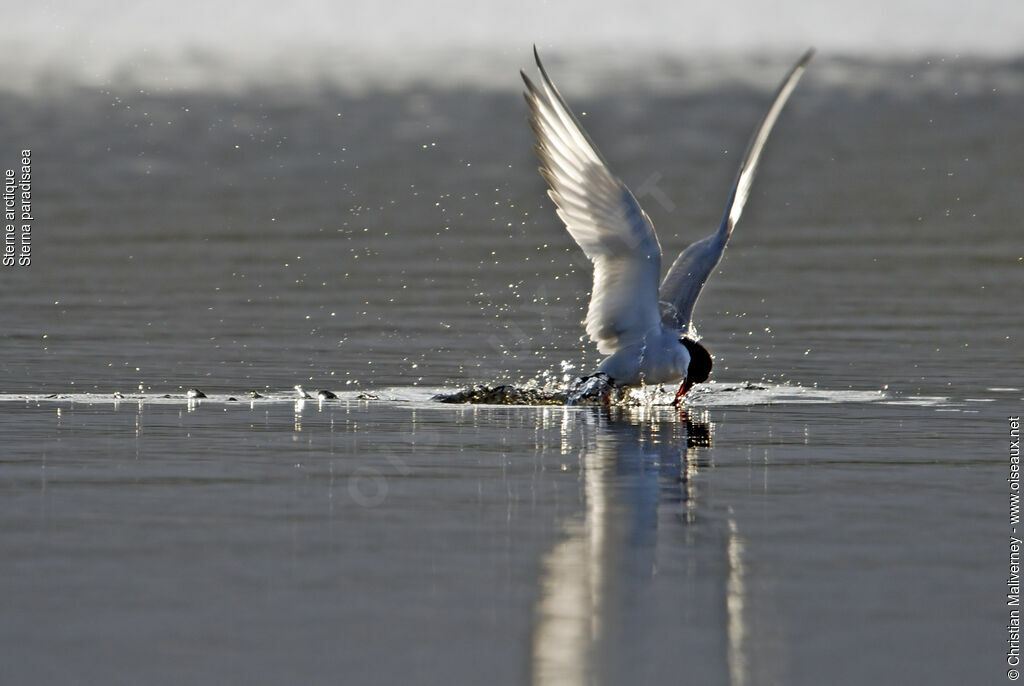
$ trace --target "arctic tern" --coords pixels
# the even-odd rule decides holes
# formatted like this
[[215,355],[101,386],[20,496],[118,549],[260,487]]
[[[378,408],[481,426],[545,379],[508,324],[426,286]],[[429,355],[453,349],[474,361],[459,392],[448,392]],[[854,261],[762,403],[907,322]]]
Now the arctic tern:
[[616,177],[547,74],[535,46],[534,56],[542,79],[539,86],[521,71],[527,91],[523,92],[531,114],[529,121],[539,143],[534,148],[542,164],[539,171],[550,187],[548,193],[568,231],[593,264],[594,276],[588,312],[584,322],[587,334],[605,357],[593,375],[581,378],[581,383],[600,376],[610,389],[682,381],[675,398],[677,404],[693,385],[706,381],[712,369],[712,356],[696,338],[691,323],[694,306],[703,286],[719,262],[746,203],[767,138],[815,51],[809,48],[782,81],[767,112],[750,141],[730,193],[721,224],[714,233],[689,245],[676,259],[661,282],[661,248],[652,223],[629,188]]

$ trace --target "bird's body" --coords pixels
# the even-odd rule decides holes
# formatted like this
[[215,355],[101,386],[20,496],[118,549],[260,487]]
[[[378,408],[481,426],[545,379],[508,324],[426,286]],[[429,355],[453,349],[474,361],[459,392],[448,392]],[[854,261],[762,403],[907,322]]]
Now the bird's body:
[[584,322],[587,334],[605,357],[594,374],[604,375],[612,386],[624,387],[682,381],[677,400],[694,384],[707,380],[712,364],[710,353],[693,337],[692,311],[703,285],[720,260],[745,203],[769,132],[814,52],[810,49],[794,66],[780,86],[770,108],[754,134],[741,164],[719,230],[684,249],[661,280],[661,247],[652,223],[627,186],[615,176],[551,81],[535,50],[535,58],[543,80],[538,87],[522,72],[527,89],[524,94],[531,113],[530,124],[539,142],[535,149],[542,163],[540,172],[550,187],[548,193],[568,231],[594,265],[594,277],[589,308]]
[[681,336],[679,331],[667,330],[659,325],[640,341],[620,348],[601,362],[595,373],[604,373],[618,386],[638,386],[646,383],[657,384],[676,381],[686,376],[691,357],[686,347],[680,340]]

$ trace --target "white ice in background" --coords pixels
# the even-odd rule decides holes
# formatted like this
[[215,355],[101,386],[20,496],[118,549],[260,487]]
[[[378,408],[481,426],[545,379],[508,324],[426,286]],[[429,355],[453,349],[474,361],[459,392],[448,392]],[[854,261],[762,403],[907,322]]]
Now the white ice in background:
[[[443,50],[452,58],[443,63],[443,79],[456,83],[478,83],[525,63],[533,43],[553,59],[565,52],[591,51],[611,62],[647,54],[665,54],[713,61],[740,55],[791,55],[813,44],[825,59],[837,54],[877,58],[924,55],[1001,57],[1019,55],[1024,3],[1007,0],[979,0],[971,6],[915,0],[869,0],[854,4],[833,0],[815,3],[793,0],[766,3],[744,0],[726,4],[667,3],[656,0],[631,2],[570,0],[558,3],[533,0],[402,2],[299,0],[284,5],[263,0],[247,4],[242,12],[235,2],[184,0],[171,6],[154,0],[125,4],[65,2],[19,4],[15,20],[0,23],[0,60],[18,68],[6,70],[3,88],[24,87],[26,83],[58,84],[64,79],[93,85],[120,81],[133,74],[152,87],[218,86],[227,88],[251,82],[315,83],[325,74],[339,81],[376,77],[379,83],[442,78],[437,60],[423,60],[423,54]],[[455,57],[482,52],[497,54],[501,65]],[[579,93],[569,72],[563,77]]]

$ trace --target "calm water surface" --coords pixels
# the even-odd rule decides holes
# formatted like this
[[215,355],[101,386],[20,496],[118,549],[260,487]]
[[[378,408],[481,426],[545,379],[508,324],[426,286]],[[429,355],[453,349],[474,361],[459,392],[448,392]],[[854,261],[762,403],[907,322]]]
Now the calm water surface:
[[[1007,422],[1022,404],[1020,289],[1023,252],[1019,229],[1024,74],[1017,63],[863,63],[820,58],[796,93],[771,142],[747,213],[697,309],[698,325],[716,359],[715,385],[683,414],[668,408],[451,407],[427,400],[436,388],[584,372],[597,356],[579,339],[590,274],[543,195],[515,79],[526,55],[492,88],[438,82],[358,92],[332,83],[244,93],[60,86],[0,95],[0,166],[14,164],[17,149],[33,148],[37,214],[32,268],[0,272],[0,433],[1,680],[13,683],[436,683],[965,684],[1005,680]],[[618,173],[635,188],[671,255],[716,225],[736,160],[788,58],[749,64],[756,81],[726,68],[689,89],[679,64],[663,63],[642,79],[597,84],[568,58],[549,67]],[[351,392],[323,405],[281,400],[295,383]],[[728,388],[747,381],[784,392],[776,399]],[[190,405],[179,394],[193,385],[215,397]],[[800,402],[799,388],[818,389],[813,402]],[[251,387],[272,397],[249,403]]]

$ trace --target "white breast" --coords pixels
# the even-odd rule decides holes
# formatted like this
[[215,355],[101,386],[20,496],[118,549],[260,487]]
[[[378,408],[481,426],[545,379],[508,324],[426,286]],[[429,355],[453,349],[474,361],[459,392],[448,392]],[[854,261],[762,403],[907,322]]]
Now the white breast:
[[679,381],[685,377],[690,358],[688,351],[679,341],[679,333],[661,330],[647,337],[644,342],[631,345],[617,351],[602,362],[596,370],[600,373],[606,373],[614,382],[615,386],[637,386],[643,384],[655,384]]

